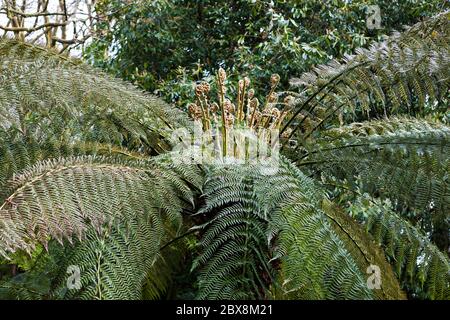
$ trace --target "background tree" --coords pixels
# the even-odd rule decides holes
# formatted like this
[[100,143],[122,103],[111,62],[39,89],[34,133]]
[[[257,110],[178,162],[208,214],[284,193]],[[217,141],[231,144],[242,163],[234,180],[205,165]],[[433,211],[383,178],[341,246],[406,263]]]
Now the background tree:
[[94,30],[94,25],[97,21],[98,17],[95,13],[95,0],[0,0],[0,28],[3,32],[3,36],[13,37],[16,39],[25,40],[31,43],[41,43],[50,48],[56,48],[61,52],[79,49],[91,37]]
[[[267,89],[266,80],[275,72],[281,76],[281,89],[287,89],[289,77],[306,72],[313,66],[335,58],[340,58],[360,47],[367,47],[373,40],[377,41],[394,30],[402,30],[404,25],[411,25],[448,7],[448,1],[438,0],[373,1],[369,0],[347,1],[321,1],[317,0],[299,1],[238,0],[228,1],[207,1],[166,0],[130,2],[119,0],[106,0],[97,2],[96,11],[107,18],[96,26],[103,36],[95,40],[85,53],[85,57],[92,63],[151,92],[155,91],[169,101],[184,107],[193,89],[192,82],[204,78],[208,79],[221,67],[226,69],[231,80],[235,80],[239,74],[251,76],[258,96]],[[378,4],[381,10],[381,30],[369,30],[366,25],[367,5]]]

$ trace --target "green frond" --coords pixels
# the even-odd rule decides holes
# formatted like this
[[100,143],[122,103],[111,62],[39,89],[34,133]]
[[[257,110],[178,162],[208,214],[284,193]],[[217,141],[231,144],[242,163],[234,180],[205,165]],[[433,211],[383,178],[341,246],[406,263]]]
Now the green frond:
[[[327,215],[320,208],[320,201],[326,198],[325,194],[317,187],[313,181],[305,176],[288,161],[284,160],[280,164],[277,174],[261,180],[258,189],[262,191],[258,195],[267,204],[266,211],[271,213],[269,230],[275,237],[276,254],[273,258],[280,259],[281,265],[278,282],[282,284],[281,297],[291,299],[370,299],[374,296],[367,286],[363,271],[347,249],[345,244],[333,229]],[[276,176],[285,176],[286,184],[282,183]]]
[[[355,55],[347,56],[341,61],[334,60],[325,65],[318,66],[311,72],[303,74],[300,79],[292,79],[292,85],[299,87],[301,91],[297,98],[295,109],[291,118],[282,130],[292,129],[288,136],[295,137],[301,142],[305,139],[312,137],[318,128],[332,125],[332,120],[340,117],[345,121],[351,121],[353,113],[359,118],[388,116],[405,113],[425,115],[424,105],[438,101],[447,93],[449,81],[450,51],[449,12],[445,12],[411,27],[403,33],[396,33],[383,42],[373,44],[369,49],[358,49]],[[447,106],[443,105],[440,109],[444,113]],[[314,126],[307,126],[307,122],[313,122]]]
[[309,167],[320,173],[326,183],[332,183],[336,178],[349,188],[389,198],[393,201],[398,201],[400,205],[419,210],[426,210],[432,208],[442,213],[450,212],[450,194],[448,181],[450,169],[450,127],[429,121],[410,118],[393,118],[376,121],[357,123],[339,128],[324,131],[321,138],[316,141],[311,147],[306,147],[307,151],[298,162],[301,167]]
[[384,252],[380,246],[374,244],[375,241],[358,222],[351,218],[339,207],[330,201],[323,201],[322,209],[329,219],[336,233],[339,234],[341,240],[345,243],[346,247],[357,262],[359,266],[377,266],[380,270],[382,277],[380,288],[373,291],[377,299],[405,299],[406,297],[402,291],[396,276],[391,265],[387,262]]
[[[33,250],[35,242],[46,244],[49,237],[62,241],[64,237],[70,240],[75,236],[81,240],[89,223],[98,229],[106,223],[113,223],[115,218],[132,216],[143,210],[130,211],[130,206],[134,200],[137,206],[143,208],[144,204],[137,195],[148,195],[148,201],[154,198],[150,196],[155,186],[161,193],[159,203],[166,213],[175,217],[180,210],[176,205],[181,203],[174,191],[180,183],[178,178],[169,174],[163,175],[156,164],[151,171],[151,165],[141,162],[124,161],[91,157],[81,157],[47,161],[35,165],[9,182],[10,195],[0,208],[2,219],[1,223],[2,255],[9,251],[23,250],[28,251]],[[122,208],[127,211],[122,212],[115,208]],[[130,197],[130,193],[136,194],[135,198]],[[149,202],[147,206],[152,207]]]
[[273,275],[273,271],[269,263],[270,259],[266,234],[267,221],[259,209],[253,190],[253,180],[252,171],[239,167],[228,166],[222,167],[212,167],[206,176],[206,182],[204,187],[205,205],[198,213],[210,216],[209,221],[201,229],[202,233],[201,244],[202,250],[193,267],[201,266],[198,282],[199,288],[198,299],[249,299],[264,298],[267,290],[268,281]]
[[[283,158],[274,167],[256,165],[215,167],[207,177],[205,189],[206,202],[204,207],[198,214],[214,214],[205,225],[201,226],[202,252],[196,263],[202,265],[199,282],[201,298],[252,298],[261,293],[269,297],[295,299],[362,299],[383,298],[398,299],[404,296],[392,271],[379,248],[371,247],[366,235],[358,225],[345,223],[328,209],[321,209],[322,203],[327,197],[314,181],[306,176],[290,162]],[[380,292],[373,292],[367,287],[365,271],[372,262],[380,264],[386,272],[386,280]],[[277,272],[264,273],[264,268],[258,267],[258,263],[269,267]],[[252,273],[248,274],[242,273],[245,266],[251,266]],[[348,239],[349,232],[358,232],[357,236]]]
[[[50,136],[58,136],[74,141],[86,141],[119,145],[127,144],[129,149],[154,154],[170,149],[169,139],[172,129],[179,127],[188,127],[189,122],[182,112],[167,105],[156,97],[142,92],[131,85],[107,75],[100,71],[78,63],[55,63],[55,57],[64,62],[69,58],[60,57],[44,50],[14,41],[2,40],[0,50],[3,54],[0,63],[0,128],[7,129],[14,128],[24,134],[30,133],[40,140]],[[19,48],[26,52],[18,54]],[[30,60],[29,56],[36,58]]]
[[[178,173],[188,171],[188,167],[181,168],[167,160],[168,155],[149,161],[126,161],[110,157],[104,158],[89,156],[46,161],[36,164],[11,180],[9,186],[12,193],[0,208],[0,228],[1,254],[7,257],[9,253],[22,250],[31,253],[41,243],[53,255],[49,241],[56,241],[65,246],[64,253],[56,252],[61,260],[58,266],[60,271],[55,278],[50,279],[55,289],[49,295],[54,298],[109,299],[137,299],[142,297],[143,287],[147,284],[147,296],[156,296],[159,290],[164,291],[164,286],[149,288],[148,284],[153,282],[165,271],[154,269],[155,263],[162,267],[160,248],[179,233],[181,226],[181,211],[192,204],[194,188],[183,184],[183,175]],[[67,268],[70,264],[80,267],[82,286],[80,290],[67,290]],[[191,165],[191,177],[199,170]]]
[[113,156],[123,158],[123,160],[136,160],[143,159],[144,155],[136,152],[130,151],[122,147],[113,145],[90,142],[67,143],[67,141],[60,140],[52,136],[43,141],[38,141],[32,136],[25,136],[17,132],[7,132],[0,130],[0,202],[4,201],[8,195],[9,190],[8,185],[9,181],[13,176],[19,174],[28,167],[36,163],[36,162],[63,157],[90,155]]
[[361,201],[360,199],[352,204],[352,212],[357,213],[362,213],[364,217],[363,221],[367,230],[383,248],[402,284],[408,291],[413,298],[439,299],[450,300],[450,261],[447,256],[436,247],[421,231],[406,220],[402,218],[392,210],[392,204],[388,201],[383,202],[375,199],[373,203]]
[[73,248],[65,258],[63,271],[70,265],[75,265],[80,268],[81,290],[67,290],[67,275],[62,272],[58,288],[54,294],[56,298],[73,299],[142,299],[142,291],[147,275],[156,261],[162,237],[163,223],[156,212],[151,212],[149,207],[144,214],[140,214],[130,217],[111,228],[106,228],[99,233],[91,228],[83,242]]
[[[171,280],[174,265],[180,257],[172,254],[165,257],[160,253],[160,243],[156,240],[161,236],[157,229],[153,228],[151,218],[142,216],[136,217],[103,230],[101,234],[91,228],[84,242],[77,242],[72,245],[68,243],[63,247],[54,241],[49,243],[49,251],[46,255],[44,261],[38,267],[18,275],[6,282],[0,283],[0,297],[5,298],[9,297],[23,299],[141,299],[155,299],[165,295]],[[71,274],[66,272],[71,265],[80,269],[80,288],[69,288],[67,283],[72,283],[70,278]],[[167,263],[169,257],[175,260]]]

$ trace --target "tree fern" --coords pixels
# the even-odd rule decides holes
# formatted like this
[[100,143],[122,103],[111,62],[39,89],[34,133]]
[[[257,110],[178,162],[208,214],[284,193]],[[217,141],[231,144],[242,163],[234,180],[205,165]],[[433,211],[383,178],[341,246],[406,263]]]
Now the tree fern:
[[[284,157],[265,164],[186,164],[185,160],[198,155],[169,152],[174,141],[169,140],[173,129],[190,126],[191,122],[179,111],[119,80],[104,74],[78,61],[26,43],[4,39],[0,40],[0,246],[1,266],[7,261],[19,267],[19,274],[3,277],[0,269],[0,297],[28,299],[151,299],[171,297],[171,287],[179,273],[191,267],[189,279],[198,277],[193,285],[199,299],[401,299],[406,298],[449,299],[450,273],[448,257],[439,249],[448,247],[436,240],[444,234],[448,244],[449,180],[449,127],[435,120],[445,118],[448,93],[448,13],[443,13],[339,62],[333,61],[305,75],[297,83],[303,88],[296,100],[293,116],[283,128],[282,138],[297,138],[298,147],[285,150],[291,161]],[[67,284],[69,266],[78,266],[81,272],[81,288],[70,289]],[[368,287],[368,266],[380,267],[382,280],[380,288]],[[269,99],[272,114],[284,119],[277,111],[274,91],[280,77],[273,76]],[[244,115],[246,78],[240,84],[237,115]],[[202,92],[210,87],[202,83],[196,87],[201,110],[207,101]],[[220,108],[225,111],[225,74],[222,69]],[[364,192],[370,195],[369,204],[360,197]],[[421,117],[392,116],[404,113]]]

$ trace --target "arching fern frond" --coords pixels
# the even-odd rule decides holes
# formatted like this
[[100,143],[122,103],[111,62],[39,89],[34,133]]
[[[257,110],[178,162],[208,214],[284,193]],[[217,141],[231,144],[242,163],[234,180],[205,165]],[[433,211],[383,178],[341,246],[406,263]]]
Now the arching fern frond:
[[360,198],[351,205],[351,211],[355,214],[360,213],[367,230],[383,248],[389,260],[394,266],[395,271],[403,285],[408,288],[411,298],[434,299],[444,299],[448,300],[450,297],[450,261],[447,256],[436,247],[419,229],[415,227],[392,210],[392,204],[388,201],[380,201],[376,199],[370,202]]
[[379,288],[372,291],[377,299],[405,299],[406,296],[400,286],[397,276],[394,272],[392,267],[386,259],[385,254],[381,247],[373,244],[375,241],[358,222],[348,216],[343,209],[339,207],[335,204],[327,200],[323,201],[322,209],[329,219],[333,228],[340,238],[345,244],[347,249],[360,267],[367,266],[365,271],[370,274],[371,269],[375,266],[378,267],[382,276],[382,282]]
[[[269,176],[261,180],[258,188],[261,201],[266,204],[266,211],[272,213],[270,231],[277,239],[278,250],[281,261],[280,278],[283,284],[282,296],[286,298],[303,299],[370,299],[374,298],[385,299],[402,299],[404,296],[390,267],[384,259],[382,251],[371,243],[359,226],[343,220],[342,216],[336,208],[323,204],[329,202],[324,192],[309,178],[287,161],[283,160],[280,165],[277,175]],[[377,264],[384,272],[386,279],[381,288],[377,290],[369,290],[366,281],[366,270],[372,264]]]
[[[56,241],[65,246],[65,254],[56,253],[64,257],[59,264],[60,271],[52,281],[53,289],[50,296],[55,298],[141,299],[143,286],[157,277],[160,271],[152,267],[161,257],[160,248],[181,231],[181,211],[192,204],[196,181],[200,181],[198,169],[194,166],[179,168],[168,155],[149,161],[127,161],[111,158],[81,157],[47,161],[33,166],[10,182],[10,188],[13,192],[0,209],[0,245],[2,256],[20,250],[31,252],[41,243],[47,248],[49,241]],[[80,290],[67,290],[66,283],[67,278],[66,271],[71,264],[80,267],[82,286]],[[193,182],[188,185],[184,182],[190,175]],[[153,288],[154,294],[165,288]]]
[[273,270],[269,263],[270,258],[266,234],[267,220],[258,206],[253,189],[254,177],[251,171],[238,167],[211,167],[206,177],[204,192],[206,199],[206,204],[198,213],[210,216],[209,221],[201,229],[203,230],[201,243],[202,253],[196,260],[193,267],[201,266],[199,278],[199,299],[248,299],[265,298],[269,281],[273,276]]
[[[99,231],[102,225],[114,223],[114,219],[143,213],[145,207],[151,208],[153,199],[151,195],[155,187],[159,187],[161,202],[157,204],[168,214],[180,220],[177,191],[186,196],[188,188],[178,190],[182,183],[175,174],[163,174],[156,164],[152,170],[150,164],[143,162],[127,162],[91,157],[82,157],[48,161],[36,165],[20,175],[15,176],[9,184],[11,194],[1,206],[1,253],[6,255],[6,251],[24,250],[30,252],[36,243],[46,244],[50,236],[62,242],[64,238],[70,241],[74,236],[81,240],[88,225],[92,225]],[[134,212],[129,208],[135,200],[135,207],[142,208]],[[140,193],[140,197],[131,198],[130,194]]]
[[0,130],[0,202],[4,201],[8,195],[8,182],[13,176],[19,174],[28,167],[39,161],[64,157],[88,155],[96,155],[107,156],[111,155],[124,160],[136,160],[143,159],[144,155],[136,152],[130,151],[122,147],[109,144],[104,144],[92,142],[85,142],[69,143],[63,139],[59,139],[53,136],[47,138],[47,140],[39,141],[34,137],[29,135],[25,136],[18,132],[13,132]]
[[324,132],[321,139],[317,140],[299,160],[299,165],[303,167],[310,167],[320,172],[326,184],[337,178],[348,187],[355,190],[359,190],[396,201],[401,205],[418,210],[425,210],[432,208],[444,214],[449,212],[450,208],[449,174],[450,170],[450,130],[447,126],[429,121],[409,118],[394,118],[358,123],[330,130]]
[[[312,136],[320,127],[333,125],[333,118],[345,122],[352,113],[357,113],[360,119],[366,116],[371,117],[389,116],[400,113],[425,114],[424,105],[438,100],[448,93],[450,56],[449,12],[445,12],[411,27],[403,33],[396,33],[384,42],[374,44],[368,49],[358,49],[356,55],[347,56],[342,62],[334,60],[325,65],[318,66],[312,71],[293,81],[293,85],[301,88],[301,92],[297,98],[296,107],[291,118],[282,130],[283,133],[290,128],[289,137],[296,136],[300,142]],[[445,104],[441,109],[445,112]]]
[[53,135],[75,140],[81,140],[119,145],[126,145],[130,149],[148,153],[157,154],[170,148],[168,140],[172,128],[189,127],[187,118],[179,111],[167,105],[157,98],[142,92],[131,85],[84,65],[76,63],[66,63],[68,58],[60,57],[61,63],[55,63],[57,57],[50,53],[39,55],[39,59],[28,59],[27,53],[17,54],[17,46],[30,51],[31,57],[41,50],[15,42],[9,44],[7,40],[2,40],[1,50],[3,54],[0,63],[0,128],[7,129],[13,127],[25,134],[30,132],[40,139]]
[[[99,233],[93,229],[88,232],[86,238],[72,249],[65,255],[60,274],[56,280],[57,288],[52,294],[54,298],[65,299],[98,299],[102,300],[121,299],[132,299],[137,300],[142,299],[144,285],[154,264],[160,259],[159,252],[162,241],[168,238],[162,231],[168,228],[164,220],[160,218],[156,209],[152,214],[149,207],[145,214],[138,214],[133,217],[128,217],[111,228],[106,228]],[[69,265],[77,265],[80,269],[81,288],[77,290],[67,290],[67,275],[65,271]],[[159,273],[164,273],[162,270],[154,273],[152,278],[157,278]],[[159,289],[163,291],[164,287]]]
[[[348,236],[342,229],[335,228],[337,223],[335,218],[331,219],[330,214],[321,209],[321,203],[327,197],[312,180],[306,177],[288,161],[283,157],[278,167],[269,168],[261,165],[227,166],[216,171],[206,182],[206,205],[199,213],[215,214],[204,227],[205,231],[202,237],[202,253],[198,260],[202,266],[199,282],[200,290],[200,297],[229,297],[238,298],[243,296],[238,294],[253,287],[253,295],[263,293],[269,297],[304,299],[341,299],[402,298],[403,295],[395,278],[381,251],[375,248],[367,249],[368,242],[352,237],[352,244],[344,238]],[[367,286],[364,274],[373,258],[382,265],[388,278],[381,293],[373,293]],[[264,269],[265,264],[278,271],[275,277]],[[252,266],[250,275],[243,274],[243,266]],[[246,298],[255,298],[247,293]],[[360,238],[364,237],[364,232],[360,232]],[[355,249],[355,242],[360,245]],[[370,257],[365,262],[363,257]]]

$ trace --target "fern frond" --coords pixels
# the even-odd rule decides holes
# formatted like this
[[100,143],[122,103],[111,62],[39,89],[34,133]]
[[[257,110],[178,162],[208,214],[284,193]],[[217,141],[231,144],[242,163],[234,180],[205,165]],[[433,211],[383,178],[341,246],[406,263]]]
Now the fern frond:
[[[312,136],[318,128],[331,125],[333,119],[340,117],[345,120],[344,116],[356,113],[360,119],[367,116],[377,117],[405,113],[424,114],[423,104],[438,100],[448,91],[450,58],[449,12],[445,12],[426,21],[418,23],[402,33],[395,33],[386,41],[374,44],[368,49],[358,49],[356,55],[346,56],[342,62],[334,60],[325,65],[318,66],[311,72],[305,74],[299,79],[293,80],[292,84],[302,89],[297,99],[297,105],[291,118],[282,130],[282,134],[290,127],[290,139],[295,134],[300,142]],[[308,122],[314,122],[312,126],[304,126]],[[414,111],[409,107],[414,106]]]
[[350,188],[389,198],[393,201],[399,201],[401,205],[418,210],[425,210],[432,208],[442,213],[449,212],[450,208],[450,194],[448,181],[450,169],[450,129],[445,125],[423,120],[408,118],[394,118],[358,123],[343,127],[325,131],[322,136],[308,151],[299,162],[300,166],[309,167],[319,171],[324,179],[329,181],[336,178],[344,182]]
[[13,133],[0,130],[0,202],[4,201],[8,195],[9,191],[8,182],[13,176],[19,174],[28,167],[34,165],[36,162],[63,157],[89,155],[112,156],[126,160],[136,160],[143,159],[144,155],[136,152],[130,151],[122,147],[108,144],[85,142],[69,143],[66,141],[58,139],[52,136],[43,141],[38,141],[32,136],[25,136],[17,132]]
[[[363,231],[359,236],[348,241],[348,233],[342,231],[342,221],[321,209],[321,202],[328,197],[311,179],[307,177],[286,159],[281,158],[279,165],[271,170],[262,165],[230,166],[212,169],[212,174],[207,180],[205,188],[206,204],[199,214],[215,214],[204,226],[205,231],[202,235],[202,252],[198,260],[202,267],[199,281],[200,289],[200,297],[256,298],[247,294],[253,285],[253,295],[261,292],[270,297],[301,299],[341,299],[402,298],[403,294],[393,273],[380,250],[376,248],[367,249],[368,242]],[[380,262],[386,271],[386,276],[389,280],[383,284],[383,290],[379,293],[373,293],[367,286],[365,276],[366,268],[374,261]],[[254,261],[278,270],[277,275],[268,277],[263,268],[256,268]],[[242,274],[242,265],[252,265],[253,274],[248,275]],[[260,281],[262,273],[266,282]],[[351,225],[355,230],[360,226]],[[269,176],[268,172],[276,173]]]
[[[309,178],[287,161],[283,160],[280,164],[277,175],[266,177],[257,189],[265,191],[259,193],[261,199],[266,205],[267,212],[271,212],[270,232],[276,239],[278,256],[281,260],[280,280],[283,285],[281,296],[285,298],[296,299],[342,299],[403,298],[392,272],[387,274],[390,280],[383,285],[383,290],[379,293],[372,292],[367,288],[365,272],[371,261],[361,260],[361,255],[368,256],[369,254],[360,249],[355,251],[355,242],[366,251],[366,240],[363,235],[358,239],[354,238],[350,245],[348,240],[348,234],[339,229],[335,216],[321,209],[321,204],[326,198],[325,193]],[[372,248],[371,259],[382,261],[376,254],[378,248]],[[286,184],[279,182],[279,176],[284,176]],[[385,270],[390,270],[388,265]]]
[[[34,48],[28,45],[22,45],[14,41],[10,45],[7,40],[2,40],[0,47],[3,54],[0,64],[0,128],[7,129],[13,127],[25,134],[29,132],[40,139],[53,135],[79,140],[120,145],[127,144],[128,148],[154,154],[170,149],[169,139],[172,129],[179,127],[188,127],[189,122],[182,112],[171,107],[155,97],[138,90],[131,85],[84,65],[76,63],[55,63],[55,58],[65,62],[65,57],[56,57],[42,49]],[[19,47],[28,52],[17,53]],[[28,55],[39,58],[29,60]]]
[[450,296],[450,261],[447,256],[436,247],[419,229],[415,227],[392,210],[392,204],[388,201],[383,202],[375,199],[373,203],[364,202],[360,199],[352,205],[352,212],[362,212],[366,218],[363,221],[368,232],[373,235],[377,243],[381,245],[394,268],[403,286],[407,287],[412,298],[441,299],[449,300]]
[[[0,249],[3,255],[20,250],[32,252],[39,243],[48,248],[49,241],[56,241],[65,246],[64,259],[59,263],[60,271],[55,279],[51,279],[56,289],[50,294],[54,298],[142,299],[142,290],[145,284],[156,279],[161,271],[154,268],[155,263],[162,267],[160,248],[178,233],[181,227],[181,211],[192,204],[195,186],[185,184],[183,172],[189,172],[188,166],[181,167],[172,163],[167,155],[150,161],[126,161],[110,157],[106,158],[88,156],[45,161],[29,168],[10,182],[10,189],[14,191],[0,208]],[[81,270],[82,289],[78,290],[66,290],[66,268],[71,265],[77,265]],[[191,165],[190,176],[194,177],[198,169]],[[163,287],[153,287],[154,296]],[[199,176],[192,181],[200,181]]]
[[[151,207],[151,195],[155,186],[161,193],[161,200],[160,205],[168,215],[179,217],[179,208],[175,206],[180,203],[177,194],[172,191],[177,188],[173,183],[179,184],[178,180],[168,175],[164,176],[157,173],[157,165],[153,171],[145,167],[145,163],[125,162],[92,157],[81,157],[47,161],[38,164],[20,175],[15,176],[9,185],[10,190],[14,190],[0,208],[2,218],[1,223],[1,253],[6,255],[6,251],[24,250],[28,252],[33,249],[35,243],[47,243],[49,237],[55,238],[61,242],[65,238],[71,241],[74,236],[81,240],[89,223],[98,229],[106,223],[113,223],[114,219],[124,214],[129,217],[143,212],[144,206]],[[141,197],[130,198],[130,193],[140,192]],[[134,202],[139,209],[131,212],[130,205]],[[123,208],[122,211],[115,208]]]
[[268,245],[266,238],[266,229],[267,221],[258,207],[253,190],[253,179],[251,171],[236,167],[220,167],[211,168],[206,177],[206,183],[204,189],[206,200],[205,206],[198,214],[206,214],[211,217],[206,225],[202,226],[203,231],[201,243],[202,252],[195,262],[193,268],[201,265],[199,280],[199,299],[247,299],[264,298],[267,290],[268,281],[273,275],[273,270],[269,264]]
[[63,271],[57,279],[58,287],[53,293],[54,297],[62,299],[98,299],[102,300],[121,299],[142,299],[142,291],[151,268],[157,262],[160,245],[163,238],[163,223],[156,212],[151,213],[151,209],[147,208],[146,214],[138,214],[133,217],[129,217],[111,228],[106,228],[100,232],[91,229],[86,236],[85,240],[74,247],[65,257],[62,270],[66,270],[69,265],[77,265],[80,269],[81,288],[77,290],[67,290],[67,276]]
[[375,297],[379,299],[406,299],[405,293],[401,290],[399,283],[391,265],[387,261],[383,250],[378,245],[374,245],[374,240],[355,220],[350,218],[342,209],[330,201],[323,201],[322,209],[329,219],[335,232],[339,234],[340,238],[346,245],[346,247],[357,262],[359,266],[377,266],[380,270],[382,277],[382,282],[379,289],[373,290]]

